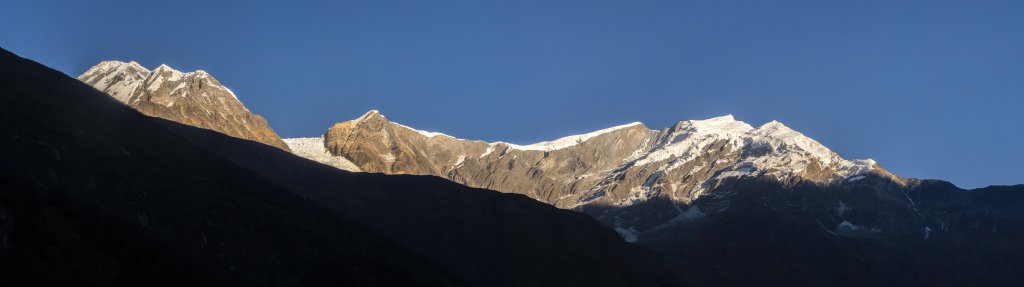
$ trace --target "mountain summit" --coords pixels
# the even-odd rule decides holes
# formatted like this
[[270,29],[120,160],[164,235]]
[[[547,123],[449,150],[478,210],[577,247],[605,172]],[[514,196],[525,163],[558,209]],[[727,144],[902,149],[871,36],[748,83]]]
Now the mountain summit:
[[287,146],[264,118],[251,112],[241,103],[233,92],[208,73],[202,70],[184,73],[163,64],[151,71],[135,62],[103,61],[88,70],[77,78],[82,81],[147,115],[161,118],[197,127],[213,130],[239,138],[251,140],[288,150]]

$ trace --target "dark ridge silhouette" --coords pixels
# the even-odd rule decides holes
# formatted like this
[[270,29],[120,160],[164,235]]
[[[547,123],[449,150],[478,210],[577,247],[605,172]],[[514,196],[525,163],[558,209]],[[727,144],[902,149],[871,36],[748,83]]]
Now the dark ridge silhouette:
[[[1019,286],[1024,280],[1024,243],[1024,185],[989,187],[971,190],[960,189],[947,182],[935,180],[910,180],[909,186],[902,186],[885,177],[870,176],[848,185],[822,185],[804,182],[789,186],[767,178],[731,180],[692,204],[701,208],[707,216],[640,234],[639,244],[662,254],[676,270],[684,270],[687,279],[700,286]],[[654,200],[640,205],[622,208],[596,206],[584,211],[590,214],[607,214],[643,212],[656,216],[671,208],[672,203],[666,200]],[[857,225],[859,229],[843,229],[844,222]]]
[[680,286],[658,256],[626,242],[589,216],[558,209],[520,196],[464,187],[442,179],[422,176],[391,176],[346,173],[302,159],[265,145],[144,116],[70,77],[6,51],[0,53],[0,147],[5,152],[0,168],[0,286],[500,286]]

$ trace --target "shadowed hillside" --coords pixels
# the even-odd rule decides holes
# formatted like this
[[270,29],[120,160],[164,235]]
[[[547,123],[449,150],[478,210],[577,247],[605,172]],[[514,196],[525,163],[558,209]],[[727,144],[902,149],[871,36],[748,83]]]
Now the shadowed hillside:
[[[148,117],[63,74],[3,51],[0,55],[0,140],[0,146],[7,154],[0,168],[0,232],[2,240],[0,279],[4,286],[76,285],[171,286],[237,285],[242,286],[429,285],[534,286],[580,285],[603,286],[654,286],[678,285],[658,258],[632,245],[588,216],[558,209],[520,196],[468,188],[434,177],[350,174],[302,159],[272,147]],[[275,165],[282,174],[269,177],[238,158]],[[188,139],[169,132],[167,126],[181,134],[207,135]],[[210,153],[216,147],[230,148],[232,153]],[[202,147],[192,143],[206,140]]]

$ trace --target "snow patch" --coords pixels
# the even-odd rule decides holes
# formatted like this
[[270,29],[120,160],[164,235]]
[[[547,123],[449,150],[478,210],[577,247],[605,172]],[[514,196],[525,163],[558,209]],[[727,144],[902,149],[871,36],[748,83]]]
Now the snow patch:
[[324,147],[324,137],[309,137],[305,138],[295,138],[283,139],[293,154],[308,159],[337,168],[348,171],[357,172],[361,172],[360,168],[346,158],[332,154]]
[[628,124],[616,126],[584,134],[568,136],[560,138],[550,141],[540,142],[528,145],[518,145],[509,143],[505,143],[511,148],[519,150],[552,151],[566,148],[577,145],[598,136],[621,129],[643,124],[639,122],[634,122]]
[[856,231],[859,230],[864,229],[863,227],[855,225],[850,222],[846,220],[843,221],[837,225],[837,229],[844,230]]
[[636,160],[635,165],[642,165],[662,161],[674,157],[681,158],[684,163],[702,154],[705,147],[720,140],[727,140],[736,144],[743,134],[754,128],[743,122],[735,120],[732,114],[705,120],[693,120],[680,122],[670,130],[666,137],[665,145]]
[[495,144],[490,144],[486,150],[478,157],[481,158],[482,158],[488,155],[494,151],[494,148]]
[[454,139],[454,137],[442,133],[436,132],[425,131],[412,128],[395,122],[390,122],[401,127],[407,129],[414,131],[420,134],[429,138],[432,137],[438,136],[442,136],[452,138]]
[[632,243],[637,241],[638,239],[638,235],[637,237],[636,231],[631,228],[629,229],[625,229],[621,227],[617,227],[616,226],[615,231],[620,234],[626,242],[628,242]]

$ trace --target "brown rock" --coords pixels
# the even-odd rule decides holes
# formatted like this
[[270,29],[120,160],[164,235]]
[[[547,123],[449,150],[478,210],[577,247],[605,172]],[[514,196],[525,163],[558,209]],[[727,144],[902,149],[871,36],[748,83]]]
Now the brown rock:
[[205,71],[182,73],[163,64],[151,72],[134,62],[127,63],[112,61],[105,61],[95,66],[78,77],[78,79],[108,94],[144,114],[198,127],[217,131],[234,137],[256,141],[288,151],[288,147],[270,126],[264,118],[248,110],[237,98],[234,93]]

